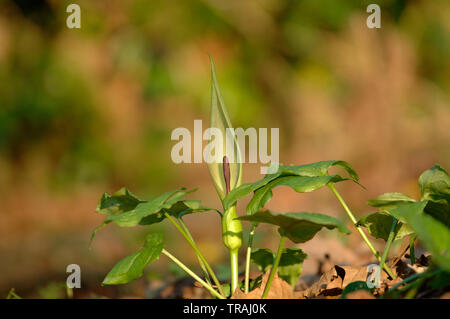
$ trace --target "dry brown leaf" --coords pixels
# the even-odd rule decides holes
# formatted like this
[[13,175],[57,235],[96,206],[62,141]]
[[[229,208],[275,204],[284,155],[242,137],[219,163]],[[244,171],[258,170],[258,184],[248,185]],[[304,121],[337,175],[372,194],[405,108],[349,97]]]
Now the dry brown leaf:
[[[275,274],[268,294],[267,299],[297,299],[292,288],[288,283],[280,278]],[[231,299],[261,299],[270,273],[270,270],[263,275],[261,286],[257,288],[246,294],[237,288],[231,297]]]
[[443,294],[440,298],[441,299],[450,299],[450,292],[447,292]]
[[356,281],[366,281],[367,275],[368,275],[366,266],[360,267],[342,266],[338,266],[336,265],[328,271],[324,273],[321,277],[318,282],[314,283],[311,287],[307,289],[302,293],[305,298],[312,298],[324,296],[336,296],[341,294],[343,289],[350,283]]

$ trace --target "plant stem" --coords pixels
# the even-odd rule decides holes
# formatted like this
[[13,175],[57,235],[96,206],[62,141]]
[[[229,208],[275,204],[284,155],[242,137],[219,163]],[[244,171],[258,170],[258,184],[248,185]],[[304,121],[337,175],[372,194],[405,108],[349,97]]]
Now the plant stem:
[[162,249],[162,253],[166,255],[169,258],[181,268],[188,274],[201,284],[205,287],[204,288],[208,290],[211,294],[220,299],[225,299],[225,297],[221,295],[210,285],[204,281],[191,270],[186,266],[179,260],[164,249]]
[[11,288],[6,298],[7,299],[23,299],[18,295],[16,294],[18,293],[16,293],[14,288]]
[[413,285],[412,283],[408,289],[408,291],[405,296],[404,299],[414,299],[420,288],[424,282],[426,278],[420,277]]
[[251,255],[252,251],[253,239],[255,231],[256,225],[252,224],[250,229],[248,241],[246,258],[245,271],[245,293],[247,294],[249,291],[249,281],[250,267]]
[[404,295],[404,299],[412,299],[414,298],[425,281],[437,274],[442,270],[438,269],[435,269],[431,272],[428,268],[425,272],[416,274],[409,277],[400,283],[396,285],[392,288],[389,290],[394,290],[401,285],[405,283],[407,283],[404,287],[397,291],[397,292],[401,294],[402,293],[407,292],[405,296]]
[[[200,265],[204,274],[205,279],[207,282],[207,283],[211,285],[211,283],[210,276],[206,267],[205,264],[200,257],[201,256],[197,256]],[[186,225],[182,219],[180,217],[179,221],[182,227],[186,234],[190,239],[194,245],[198,248],[198,247],[194,239]]]
[[238,287],[238,272],[239,274],[238,267],[238,256],[239,250],[237,249],[233,249],[235,250],[230,250],[231,274],[231,290],[230,294],[233,295],[233,294]]
[[[396,234],[396,227],[398,222],[396,218],[394,218],[391,228],[388,238],[386,242],[385,248],[382,255],[380,263],[380,268],[384,267],[388,254],[389,250],[394,239]],[[376,283],[378,287],[380,280],[380,275],[381,269],[377,270],[376,279]]]
[[275,275],[277,272],[278,265],[281,258],[282,253],[286,237],[285,236],[281,236],[280,242],[278,248],[275,260],[272,266],[271,271],[262,296],[262,299],[266,299],[269,292],[270,288],[271,285]]
[[415,250],[414,245],[416,237],[416,235],[414,234],[410,236],[410,247],[409,251],[410,255],[411,265],[414,265],[415,263]]
[[[225,297],[225,295],[222,287],[214,272],[208,263],[205,258],[199,250],[193,239],[191,234],[184,231],[169,214],[165,213],[166,219],[167,217],[188,242],[194,250],[198,257],[200,262],[201,266],[204,265],[210,274],[220,293]],[[187,228],[185,224],[180,219],[180,222],[185,228],[187,231]]]
[[[350,219],[359,232],[361,236],[371,251],[380,263],[381,259],[381,258],[378,252],[374,247],[362,229],[357,223],[357,221],[353,214],[348,207],[343,199],[338,192],[334,186],[334,184],[328,184],[329,187],[332,191],[343,207],[347,214]],[[388,274],[391,278],[395,279],[396,277],[392,271],[388,266],[389,265],[384,264],[383,267]]]
[[242,225],[240,220],[236,220],[237,216],[236,209],[235,205],[226,210],[222,218],[222,237],[225,247],[227,247],[230,253],[231,261],[231,281],[232,294],[238,286],[238,257],[239,249],[242,245]]
[[[234,205],[225,210],[222,219],[222,239],[224,244],[228,249],[230,253],[231,271],[231,296],[238,287],[238,257],[239,249],[242,244],[242,225],[240,220],[237,220],[236,203]],[[225,183],[226,190],[225,194],[227,195],[231,189],[230,180],[230,165],[227,156],[223,156],[223,176]],[[238,184],[240,184],[240,176],[239,180]]]

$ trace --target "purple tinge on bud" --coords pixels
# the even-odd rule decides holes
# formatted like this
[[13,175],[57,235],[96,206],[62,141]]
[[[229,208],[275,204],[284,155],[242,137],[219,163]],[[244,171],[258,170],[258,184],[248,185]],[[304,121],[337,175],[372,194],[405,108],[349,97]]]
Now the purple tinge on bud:
[[223,159],[223,172],[226,188],[226,193],[227,195],[230,191],[230,167],[229,162],[227,156],[224,156]]

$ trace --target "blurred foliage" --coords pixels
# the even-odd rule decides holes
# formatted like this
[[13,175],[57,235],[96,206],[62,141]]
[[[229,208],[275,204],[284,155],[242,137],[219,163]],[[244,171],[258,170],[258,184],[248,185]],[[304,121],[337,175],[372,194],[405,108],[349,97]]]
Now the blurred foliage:
[[[82,9],[82,30],[65,29],[65,7],[70,1],[35,1],[31,3],[17,0],[1,2],[2,41],[0,67],[0,103],[0,149],[2,156],[18,165],[36,148],[47,154],[51,169],[48,178],[59,185],[100,181],[121,184],[128,182],[151,189],[155,176],[160,182],[173,176],[167,171],[167,158],[161,159],[161,150],[169,148],[168,136],[171,126],[152,115],[169,103],[183,104],[194,112],[205,117],[209,92],[206,53],[211,52],[221,64],[219,74],[236,126],[270,126],[272,118],[285,129],[283,144],[291,142],[293,125],[289,119],[289,90],[293,88],[297,77],[313,83],[318,81],[321,88],[342,99],[349,93],[348,84],[329,59],[324,59],[323,47],[327,45],[328,35],[345,32],[353,15],[364,15],[368,1],[305,0],[295,1],[260,0],[255,2],[191,0],[170,2],[141,0],[104,2],[78,1]],[[448,20],[449,4],[445,1],[421,1],[381,0],[383,27],[404,33],[417,49],[418,69],[420,75],[438,85],[448,101],[450,64],[448,57],[450,49]],[[137,91],[134,97],[136,114],[128,125],[137,125],[139,133],[113,138],[104,133],[114,130],[118,120],[127,121],[119,115],[108,119],[108,105],[102,90],[108,90],[109,81],[129,82],[131,88],[123,88]],[[116,156],[118,144],[130,138],[134,154],[125,157]],[[79,55],[72,51],[82,51],[85,44],[90,48]],[[133,123],[139,115],[148,117]],[[105,65],[90,69],[97,62]]]

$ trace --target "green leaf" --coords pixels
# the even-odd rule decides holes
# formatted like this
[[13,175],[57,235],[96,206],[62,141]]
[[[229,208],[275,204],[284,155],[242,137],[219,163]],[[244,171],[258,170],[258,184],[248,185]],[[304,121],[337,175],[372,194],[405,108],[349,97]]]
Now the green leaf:
[[[227,193],[226,185],[223,168],[223,157],[227,156],[229,164],[230,174],[230,190],[234,189],[241,184],[242,170],[242,162],[240,158],[240,151],[236,136],[232,128],[231,122],[223,99],[220,90],[216,75],[214,63],[210,56],[211,68],[212,94],[210,118],[210,128],[216,129],[220,132],[222,139],[222,143],[215,137],[214,142],[217,147],[214,150],[215,159],[211,159],[207,161],[210,174],[215,187],[222,202]],[[228,138],[229,144],[226,143]]]
[[[279,277],[286,281],[294,288],[302,271],[302,265],[303,261],[308,257],[301,249],[295,248],[287,248],[283,250],[278,268],[278,273]],[[262,248],[252,250],[251,261],[257,265],[258,269],[264,273],[271,268],[275,258],[275,254],[269,249]]]
[[412,198],[408,196],[401,193],[386,193],[381,195],[377,197],[368,201],[367,204],[373,207],[382,208],[393,208],[401,204],[412,202],[416,201]]
[[297,284],[298,278],[301,274],[303,261],[307,258],[307,254],[304,253],[301,249],[295,248],[287,248],[283,250],[278,268],[278,273],[279,277],[286,281],[294,288]]
[[126,188],[124,187],[119,190],[111,195],[107,193],[103,194],[99,202],[95,211],[102,214],[111,215],[116,215],[134,209],[138,204],[146,202],[140,199]]
[[371,291],[367,285],[367,283],[363,281],[356,281],[347,285],[342,292],[341,299],[346,299],[347,294],[360,290],[364,290]]
[[428,200],[428,203],[425,209],[425,212],[443,223],[448,227],[450,227],[450,178],[447,172],[443,168],[436,164],[434,167],[426,171],[420,176],[418,181],[422,196],[422,200]]
[[428,201],[428,202],[424,210],[425,212],[441,222],[445,225],[450,228],[450,205],[437,203],[433,201]]
[[[389,234],[391,230],[394,219],[390,214],[384,211],[380,211],[373,213],[369,214],[362,217],[358,223],[360,225],[366,227],[371,235],[376,238],[381,238],[387,241]],[[408,225],[401,222],[398,222],[395,230],[396,234],[394,240],[400,239],[406,236],[413,234],[414,232]]]
[[280,165],[277,172],[272,174],[268,174],[262,179],[254,183],[249,183],[241,185],[230,192],[225,198],[223,202],[225,210],[235,204],[237,200],[255,191],[254,197],[247,208],[247,214],[252,214],[265,205],[270,199],[272,195],[272,189],[277,186],[282,185],[290,186],[296,191],[301,193],[314,191],[322,187],[328,183],[335,183],[349,179],[336,175],[328,175],[328,169],[333,166],[339,166],[344,168],[350,176],[350,179],[359,184],[359,179],[357,174],[346,161],[322,161],[314,163],[302,165],[289,165],[291,166]]
[[155,234],[151,234],[147,236],[143,247],[139,251],[132,254],[119,261],[106,276],[101,285],[111,285],[124,284],[134,280],[142,276],[145,267],[150,263],[158,259],[164,246],[162,234],[157,233]]
[[343,233],[349,234],[350,232],[346,226],[342,222],[335,218],[330,216],[320,214],[303,212],[297,213],[278,213],[267,211],[260,211],[252,215],[239,217],[238,219],[259,223],[266,223],[279,226],[279,232],[282,236],[286,236],[295,243],[303,243],[313,238],[315,234],[323,228],[332,229],[336,228]]
[[404,223],[408,223],[408,219],[406,217],[411,215],[421,215],[427,203],[427,201],[417,201],[419,202],[410,203],[401,205],[397,207],[390,209],[386,209],[387,213],[388,213],[399,220],[400,222]]
[[287,166],[281,165],[278,171],[282,170],[283,172],[290,173],[297,175],[313,177],[318,176],[324,176],[329,175],[328,170],[333,166],[339,166],[345,169],[350,176],[353,181],[359,183],[359,178],[355,170],[351,167],[349,163],[339,160],[333,160],[329,161],[321,161],[313,163],[301,165],[291,165]]
[[419,178],[418,182],[422,196],[422,200],[427,200],[432,201],[438,203],[449,205],[450,203],[450,177],[446,171],[439,165],[435,165],[434,167],[424,172]]
[[151,223],[161,222],[164,218],[163,209],[167,209],[188,193],[182,189],[178,189],[176,190],[170,191],[163,194],[150,201],[138,204],[135,208],[117,215],[110,215],[105,219],[105,223],[113,222],[122,227],[130,227],[138,225],[148,216],[153,216],[144,220],[144,224],[149,224],[151,218]]
[[428,201],[422,201],[414,203],[402,205],[389,211],[394,216],[401,221],[407,223],[414,231],[424,246],[432,255],[433,260],[442,268],[447,271],[450,271],[450,229],[442,223],[431,216],[424,213],[424,209]]
[[201,205],[201,201],[197,200],[182,200],[184,201],[179,201],[176,203],[170,208],[165,210],[168,214],[177,218],[180,219],[184,216],[188,214],[205,212],[210,211],[216,211],[221,216],[221,212],[214,208],[207,207]]
[[441,271],[437,273],[433,279],[431,280],[430,281],[429,286],[434,289],[443,289],[449,286],[450,286],[450,272]]
[[302,193],[311,192],[315,190],[319,189],[324,186],[331,182],[337,182],[343,180],[340,176],[336,175],[331,176],[318,176],[314,177],[298,176],[283,176],[279,177],[272,181],[255,191],[253,196],[246,209],[248,215],[252,215],[265,205],[272,196],[272,189],[278,186],[288,186],[297,192]]
[[167,192],[149,201],[145,201],[139,200],[139,204],[133,205],[129,203],[137,203],[132,199],[134,198],[129,191],[124,188],[112,195],[103,195],[97,209],[103,213],[111,212],[101,224],[95,228],[91,236],[91,242],[98,231],[106,225],[112,222],[116,223],[119,227],[130,227],[138,225],[148,225],[158,223],[162,221],[166,218],[165,213],[173,216],[179,218],[187,214],[202,212],[213,210],[221,214],[215,209],[202,206],[199,201],[191,200],[181,200],[184,196],[193,191],[187,191],[183,188]]
[[271,268],[272,265],[274,260],[274,256],[273,252],[269,249],[263,248],[254,248],[253,250],[252,248],[251,258],[251,262],[257,265],[258,269],[264,273]]

